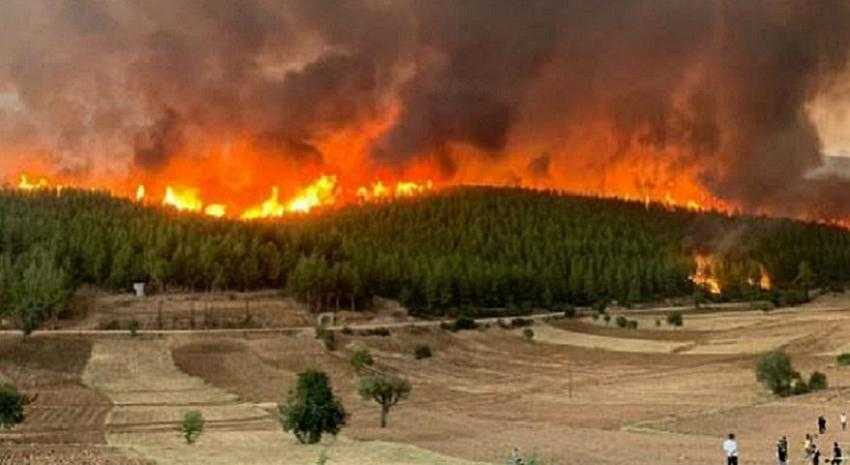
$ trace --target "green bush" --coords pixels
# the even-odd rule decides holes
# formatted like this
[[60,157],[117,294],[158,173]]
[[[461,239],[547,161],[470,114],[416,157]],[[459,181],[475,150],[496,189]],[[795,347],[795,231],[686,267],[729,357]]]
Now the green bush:
[[827,389],[828,385],[827,377],[823,372],[816,371],[811,374],[808,386],[811,391],[815,391]]
[[333,393],[328,376],[323,371],[309,370],[299,374],[296,386],[289,393],[287,399],[278,406],[279,420],[284,431],[293,433],[301,444],[314,444],[319,442],[323,434],[327,433],[335,436],[346,423],[348,415],[340,401]]
[[757,380],[762,383],[775,394],[784,397],[795,393],[794,385],[796,381],[800,380],[800,374],[794,370],[789,357],[784,352],[776,351],[765,355],[759,359],[755,368]]
[[604,314],[603,319],[606,325],[610,325],[611,317],[608,313]]
[[25,419],[24,410],[26,403],[26,399],[24,395],[20,394],[14,386],[10,384],[0,384],[0,430],[11,428],[15,425],[21,423]]
[[530,341],[529,342],[533,340],[535,335],[533,329],[529,328],[525,328],[523,331],[523,337],[526,341]]
[[845,366],[850,365],[850,353],[843,353],[839,355],[838,355],[836,359],[837,364],[840,366]]
[[629,320],[624,316],[621,315],[616,318],[616,323],[617,327],[622,328],[627,328],[629,324]]
[[568,319],[572,319],[576,318],[577,314],[577,311],[574,306],[566,305],[564,309],[564,317]]
[[667,323],[671,326],[679,327],[683,326],[683,316],[682,312],[678,311],[674,311],[667,315]]
[[630,329],[637,329],[639,325],[639,322],[636,320],[628,320],[627,323],[627,328]]
[[365,367],[374,365],[374,360],[368,349],[360,349],[355,351],[350,361],[351,365],[359,374]]
[[478,328],[478,325],[474,319],[465,316],[461,316],[454,321],[451,326],[451,330],[455,332],[459,331],[468,330],[473,330]]
[[193,444],[200,436],[204,428],[205,422],[202,413],[196,410],[192,410],[185,413],[182,420],[181,429],[182,432],[187,444]]
[[414,353],[415,358],[418,360],[424,359],[432,357],[432,351],[431,347],[425,344],[421,344],[416,346]]

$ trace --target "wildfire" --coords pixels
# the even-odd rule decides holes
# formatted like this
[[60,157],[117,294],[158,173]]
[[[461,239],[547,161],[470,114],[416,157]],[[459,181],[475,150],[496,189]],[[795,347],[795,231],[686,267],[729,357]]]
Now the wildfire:
[[211,216],[220,218],[225,216],[227,211],[227,206],[220,204],[209,204],[204,209],[204,214]]
[[432,189],[433,185],[430,180],[423,184],[418,184],[414,182],[400,182],[396,184],[395,195],[397,197],[409,197],[421,194]]
[[770,290],[772,287],[772,281],[767,271],[763,265],[759,265],[760,273],[758,281],[752,278],[747,279],[750,286],[757,286],[763,290]]
[[37,180],[31,181],[27,175],[28,174],[21,174],[19,178],[18,188],[22,190],[28,190],[45,189],[49,187],[49,183],[46,179],[42,177]]
[[696,270],[690,277],[691,281],[698,286],[702,287],[712,294],[721,294],[721,289],[718,280],[714,277],[712,267],[713,267],[714,257],[703,255],[696,255],[694,258],[696,265]]
[[361,202],[379,201],[392,198],[399,198],[410,197],[422,194],[433,189],[433,183],[430,179],[423,183],[419,183],[411,181],[400,181],[396,183],[395,188],[391,191],[383,182],[378,181],[369,186],[360,187],[357,191],[357,197]]
[[171,206],[180,211],[198,212],[202,210],[203,204],[199,197],[199,190],[195,188],[179,188],[167,186],[165,191],[165,195],[163,201],[163,205]]
[[312,184],[297,194],[287,205],[286,211],[293,212],[306,213],[317,206],[334,204],[337,194],[337,176],[322,176]]
[[318,206],[334,205],[338,193],[336,176],[322,176],[310,185],[303,189],[299,193],[286,203],[281,203],[279,199],[279,187],[273,186],[270,197],[257,206],[248,209],[241,215],[242,219],[250,220],[255,219],[280,217],[287,213],[307,213]]
[[140,184],[137,188],[136,191],[135,198],[137,202],[140,202],[144,201],[145,195],[146,193],[144,185]]

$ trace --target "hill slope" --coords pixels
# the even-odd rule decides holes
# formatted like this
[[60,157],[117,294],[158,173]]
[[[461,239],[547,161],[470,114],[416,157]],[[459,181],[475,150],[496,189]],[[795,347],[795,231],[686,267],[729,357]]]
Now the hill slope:
[[0,190],[0,312],[18,315],[31,326],[61,308],[74,287],[84,283],[115,289],[127,289],[134,280],[145,280],[160,288],[237,289],[284,287],[315,306],[363,306],[373,294],[397,298],[421,313],[438,314],[451,307],[550,306],[566,303],[585,304],[607,299],[634,302],[693,294],[695,287],[688,277],[695,272],[695,254],[712,254],[711,271],[728,299],[758,295],[761,271],[770,275],[774,286],[782,289],[845,282],[850,278],[850,234],[842,229],[787,220],[702,213],[618,200],[577,197],[523,189],[466,187],[391,203],[349,207],[275,223],[250,223],[213,219],[141,205],[99,193],[69,190],[29,192]]

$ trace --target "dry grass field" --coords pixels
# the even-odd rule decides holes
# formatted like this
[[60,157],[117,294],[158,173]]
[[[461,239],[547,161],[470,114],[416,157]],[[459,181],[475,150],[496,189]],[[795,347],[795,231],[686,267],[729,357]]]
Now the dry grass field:
[[[324,449],[334,465],[440,464],[501,463],[513,446],[553,459],[562,464],[686,464],[719,462],[721,437],[732,430],[740,436],[743,465],[772,462],[776,438],[787,434],[796,448],[805,432],[813,432],[817,415],[826,415],[834,428],[818,441],[824,448],[834,440],[850,442],[850,434],[835,430],[839,413],[850,408],[850,370],[836,367],[834,355],[850,348],[850,297],[830,296],[803,307],[769,312],[742,310],[686,315],[683,329],[654,324],[658,315],[639,315],[639,330],[620,329],[588,320],[562,320],[534,324],[534,341],[523,340],[520,329],[490,328],[454,333],[436,328],[391,329],[391,336],[338,335],[338,350],[329,353],[312,334],[226,336],[209,334],[93,337],[88,340],[42,336],[23,343],[13,339],[0,342],[0,374],[41,395],[23,426],[0,436],[20,454],[50,453],[98,455],[96,463],[123,464],[145,459],[160,464],[313,464]],[[301,446],[279,429],[274,409],[301,370],[318,367],[328,373],[352,418],[341,436],[317,446]],[[369,348],[378,368],[407,376],[413,384],[413,394],[391,412],[389,429],[378,428],[379,408],[356,395],[357,374],[348,361],[358,348]],[[752,367],[761,352],[780,348],[789,352],[797,368],[807,374],[816,369],[827,373],[831,387],[825,391],[787,399],[775,398],[756,382]],[[208,421],[207,431],[196,446],[183,445],[177,429],[180,416],[189,409],[201,409]],[[419,343],[431,346],[434,357],[417,361],[412,353]],[[31,459],[31,463],[88,463],[53,460]]]

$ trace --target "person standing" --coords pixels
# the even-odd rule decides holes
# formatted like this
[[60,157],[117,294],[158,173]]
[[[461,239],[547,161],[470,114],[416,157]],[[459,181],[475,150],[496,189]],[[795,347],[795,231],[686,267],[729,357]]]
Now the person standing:
[[738,444],[733,433],[730,433],[727,439],[723,442],[722,447],[726,455],[727,461],[727,465],[738,465],[738,456],[739,452],[738,448]]
[[842,465],[843,461],[843,451],[837,442],[834,442],[833,453],[832,462],[831,460],[832,465]]
[[787,440],[784,435],[777,443],[777,465],[788,465],[788,447]]
[[821,453],[819,449],[818,449],[816,445],[813,445],[813,450],[811,456],[811,464],[814,465],[820,465],[820,461]]
[[847,416],[846,412],[842,412],[840,416],[840,424],[841,422],[842,431],[846,431],[847,429]]
[[824,434],[826,433],[827,429],[827,422],[826,417],[822,415],[818,417],[818,426],[819,434],[823,435]]

